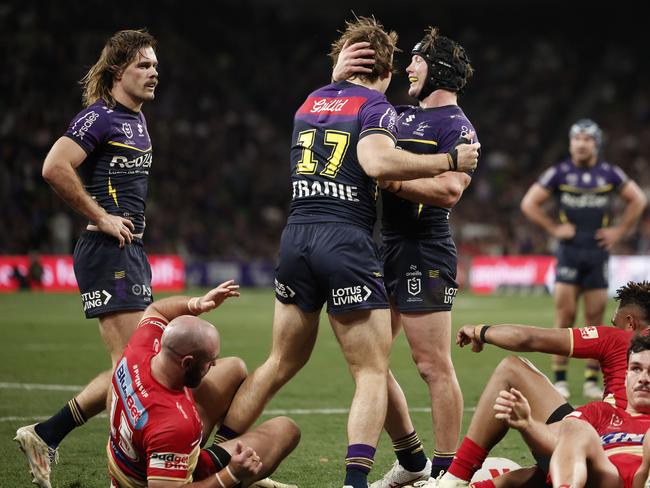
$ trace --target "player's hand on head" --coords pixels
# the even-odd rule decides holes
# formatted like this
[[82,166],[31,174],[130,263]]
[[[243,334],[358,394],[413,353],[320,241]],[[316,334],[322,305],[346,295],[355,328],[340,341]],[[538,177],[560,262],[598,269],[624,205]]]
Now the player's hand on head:
[[133,237],[134,225],[131,220],[118,216],[107,214],[99,220],[96,225],[101,232],[114,237],[119,241],[119,246],[120,248],[124,247],[125,243],[131,243]]
[[230,469],[237,478],[249,478],[258,474],[262,467],[262,462],[258,454],[250,447],[246,447],[239,441],[237,441],[234,452],[228,465]]
[[209,311],[214,309],[221,305],[227,298],[240,296],[239,290],[240,286],[233,280],[229,280],[222,283],[208,292],[199,299],[196,304],[201,313]]
[[340,81],[345,80],[355,75],[372,73],[372,69],[375,63],[374,57],[375,51],[369,48],[370,43],[366,42],[359,42],[351,44],[347,40],[337,58],[337,62],[333,70],[332,77],[333,81]]
[[475,169],[478,162],[480,143],[476,142],[472,142],[475,137],[475,132],[470,132],[465,135],[460,137],[456,142],[455,147],[448,153],[451,157],[453,165],[450,169],[454,171],[463,172],[471,171]]
[[556,238],[560,240],[566,240],[571,239],[575,236],[576,232],[576,228],[574,224],[570,223],[564,223],[556,226],[553,230],[552,235]]
[[505,421],[509,427],[519,430],[525,429],[529,426],[531,417],[531,410],[528,402],[521,392],[511,387],[509,391],[501,390],[497,397],[493,408],[495,412],[495,418]]

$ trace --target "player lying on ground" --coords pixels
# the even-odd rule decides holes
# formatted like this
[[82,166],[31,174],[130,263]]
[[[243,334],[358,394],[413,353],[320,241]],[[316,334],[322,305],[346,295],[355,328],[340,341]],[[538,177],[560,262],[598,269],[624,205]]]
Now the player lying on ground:
[[[457,343],[462,346],[471,344],[474,351],[478,352],[488,343],[510,350],[524,352],[534,351],[593,358],[599,361],[603,370],[605,387],[605,398],[619,406],[624,408],[627,402],[624,383],[629,343],[635,332],[647,329],[650,325],[650,282],[637,283],[631,282],[617,290],[615,298],[619,303],[612,319],[613,327],[603,326],[578,329],[551,329],[519,325],[477,326],[464,326],[457,333]],[[516,357],[508,357],[501,362],[489,380],[480,398],[466,435],[448,471],[438,483],[441,488],[467,486],[474,472],[479,468],[489,452],[507,433],[507,425],[493,417],[493,405],[499,391],[515,388],[522,392],[529,400],[534,418],[542,422],[557,422],[573,409],[557,391],[546,377],[527,360]],[[548,459],[540,458],[541,467],[547,467]]]
[[650,427],[650,336],[637,334],[630,343],[625,385],[628,402],[625,408],[605,402],[592,402],[567,415],[562,421],[550,426],[534,419],[526,397],[515,388],[500,392],[494,407],[497,417],[521,432],[522,436],[532,449],[547,454],[552,453],[550,471],[550,477],[554,488],[568,487],[579,488],[586,486],[601,488],[617,487],[626,488],[642,488],[646,482],[650,465],[650,442],[644,439]]

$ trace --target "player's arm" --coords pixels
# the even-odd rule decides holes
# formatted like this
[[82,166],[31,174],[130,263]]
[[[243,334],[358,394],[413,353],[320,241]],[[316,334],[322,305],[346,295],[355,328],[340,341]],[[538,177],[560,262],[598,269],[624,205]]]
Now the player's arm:
[[421,178],[433,177],[446,171],[454,171],[463,172],[472,170],[476,167],[480,143],[468,143],[474,135],[469,134],[465,141],[460,141],[450,153],[427,155],[419,155],[396,148],[393,139],[383,134],[369,134],[361,139],[357,145],[357,156],[360,164],[367,175],[374,179],[393,180],[410,180]]
[[148,488],[177,488],[183,486],[189,488],[231,488],[240,485],[240,480],[249,480],[257,475],[261,470],[263,464],[255,451],[250,447],[244,447],[241,442],[237,442],[234,453],[227,467],[214,474],[202,480],[186,484],[179,480],[161,479],[148,479]]
[[349,41],[346,41],[338,56],[336,64],[333,69],[332,78],[334,82],[345,80],[355,75],[372,73],[372,69],[375,63],[374,56],[375,52],[370,46],[370,42],[359,42],[349,45]]
[[544,455],[551,455],[557,443],[559,428],[559,422],[554,424],[546,424],[532,418],[530,406],[525,396],[515,388],[510,388],[509,391],[501,390],[495,402],[494,408],[496,418],[503,421],[511,428],[518,430],[521,434],[523,439],[533,452]]
[[42,176],[54,190],[72,209],[88,218],[98,226],[99,230],[118,239],[121,248],[125,242],[131,243],[134,224],[128,219],[108,214],[86,191],[75,169],[87,158],[86,152],[73,140],[65,136],[58,139],[50,150],[45,159],[42,170]]
[[209,291],[204,295],[195,297],[183,296],[173,296],[158,300],[148,306],[144,313],[143,317],[161,318],[168,322],[181,315],[198,315],[213,310],[222,304],[227,298],[240,296],[239,285],[235,284],[233,279],[221,284]]
[[520,207],[524,215],[531,221],[543,229],[550,235],[559,239],[571,239],[575,234],[575,226],[569,223],[563,224],[557,223],[547,215],[542,206],[548,200],[551,195],[550,191],[538,183],[534,183],[529,189],[523,198]]
[[417,203],[447,208],[452,208],[460,199],[464,191],[471,181],[471,177],[467,173],[453,172],[445,172],[433,178],[429,178],[407,181],[384,181],[380,182],[380,187],[404,199]]
[[541,352],[567,356],[571,355],[572,341],[572,329],[565,329],[547,328],[513,324],[505,324],[490,326],[480,324],[478,325],[465,325],[459,329],[456,339],[456,344],[461,347],[471,344],[473,352],[480,352],[485,344],[491,344],[508,350],[520,352]]
[[609,250],[635,226],[644,210],[647,204],[647,198],[639,186],[633,180],[628,180],[624,185],[619,195],[625,202],[625,208],[619,224],[615,226],[598,229],[596,233],[596,238],[599,244],[606,249]]

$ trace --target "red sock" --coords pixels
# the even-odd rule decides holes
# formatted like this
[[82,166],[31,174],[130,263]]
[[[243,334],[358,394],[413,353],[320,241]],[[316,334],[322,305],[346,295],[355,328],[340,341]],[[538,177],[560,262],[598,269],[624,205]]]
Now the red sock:
[[473,483],[469,486],[472,488],[496,488],[495,484],[492,479],[488,479],[488,480],[481,481]]
[[488,455],[488,451],[475,443],[466,436],[462,442],[460,447],[457,451],[453,461],[448,470],[449,473],[465,481],[469,481],[473,475],[481,466]]

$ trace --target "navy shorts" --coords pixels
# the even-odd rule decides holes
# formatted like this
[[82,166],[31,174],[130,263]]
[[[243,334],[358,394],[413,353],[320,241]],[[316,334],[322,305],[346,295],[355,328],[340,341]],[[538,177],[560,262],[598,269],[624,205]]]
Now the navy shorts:
[[134,238],[131,243],[120,249],[117,239],[100,232],[84,231],[77,242],[74,251],[74,270],[80,291],[84,311],[87,318],[93,318],[109,313],[121,311],[144,310],[153,300],[151,285],[151,269],[140,238]]
[[571,246],[566,244],[560,244],[557,251],[556,280],[558,282],[576,285],[584,289],[597,289],[608,288],[608,264],[609,254],[606,250],[599,248],[588,248]]
[[288,224],[282,234],[275,284],[276,298],[283,303],[296,305],[306,312],[316,312],[327,302],[327,313],[334,314],[365,309],[389,309],[388,300],[384,285],[381,262],[377,248],[371,236],[366,230],[354,225],[339,223],[320,223],[316,224]]
[[399,312],[412,313],[451,310],[458,288],[456,280],[457,268],[457,255],[455,245],[451,237],[439,239],[425,238],[385,237],[383,247],[385,282],[389,295]]

